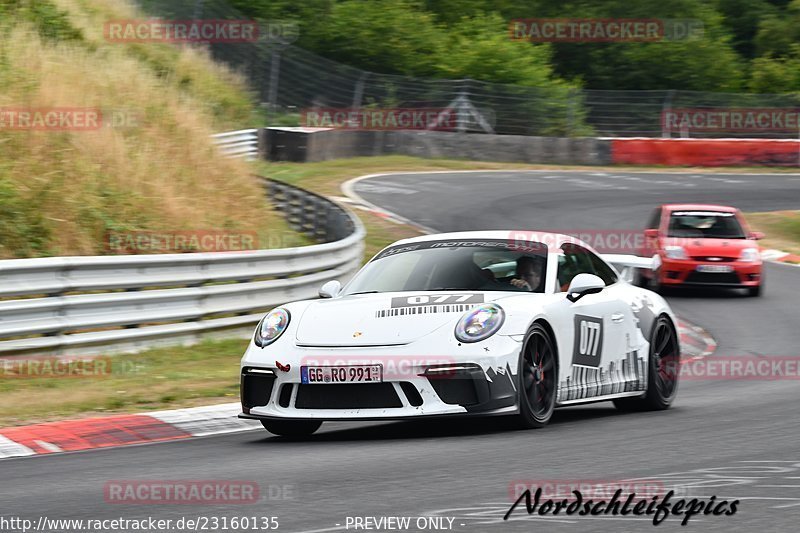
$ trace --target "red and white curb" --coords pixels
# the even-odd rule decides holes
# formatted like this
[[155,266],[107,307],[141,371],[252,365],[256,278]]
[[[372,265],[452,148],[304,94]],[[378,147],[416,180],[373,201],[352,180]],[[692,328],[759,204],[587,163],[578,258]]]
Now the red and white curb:
[[[242,408],[238,402],[217,405],[162,411],[144,414],[121,415],[46,423],[15,427],[0,428],[0,459],[6,458],[69,452],[184,439],[252,430],[263,429],[259,421],[237,418]],[[702,329],[679,319],[678,326],[683,358],[695,359],[709,356],[716,349],[716,342]]]
[[123,415],[77,420],[71,420],[7,428],[0,428],[0,459],[4,458],[57,453],[175,440],[258,429],[263,429],[259,421],[239,419],[237,415],[242,411],[240,403],[227,403],[217,405],[155,412],[146,414]]
[[766,261],[777,262],[800,265],[800,256],[779,250],[771,249],[764,249],[762,248],[760,253],[762,260]]
[[716,350],[717,344],[713,337],[700,327],[687,322],[679,318],[678,321],[678,330],[681,347],[681,360],[698,360],[709,356]]

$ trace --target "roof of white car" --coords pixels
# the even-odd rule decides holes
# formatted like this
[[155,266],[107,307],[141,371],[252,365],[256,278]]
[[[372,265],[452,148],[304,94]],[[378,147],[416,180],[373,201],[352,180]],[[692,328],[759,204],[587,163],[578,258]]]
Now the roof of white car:
[[566,235],[555,233],[532,230],[499,230],[477,231],[469,231],[429,234],[401,240],[392,245],[406,244],[420,242],[453,239],[487,239],[508,240],[512,241],[521,240],[533,242],[543,242],[552,245],[566,240],[576,243],[581,242],[573,237]]

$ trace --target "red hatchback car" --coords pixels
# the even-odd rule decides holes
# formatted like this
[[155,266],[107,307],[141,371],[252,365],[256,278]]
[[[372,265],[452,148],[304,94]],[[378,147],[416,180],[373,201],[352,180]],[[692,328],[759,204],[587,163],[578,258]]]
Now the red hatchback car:
[[758,246],[754,241],[763,238],[763,233],[750,231],[739,210],[733,207],[693,204],[670,204],[656,208],[645,230],[644,246],[641,255],[655,258],[655,271],[640,273],[650,288],[657,291],[663,287],[682,286],[708,286],[746,288],[750,296],[760,296],[764,282],[761,259]]

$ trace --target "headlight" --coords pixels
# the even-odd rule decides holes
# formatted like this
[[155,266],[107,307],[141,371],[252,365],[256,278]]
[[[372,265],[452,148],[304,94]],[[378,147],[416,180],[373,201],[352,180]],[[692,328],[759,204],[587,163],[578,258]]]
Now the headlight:
[[489,337],[498,331],[504,322],[505,314],[503,310],[500,306],[493,304],[484,304],[476,307],[464,314],[457,324],[455,330],[455,337],[460,341],[466,343],[478,342]]
[[665,256],[670,259],[679,259],[677,260],[689,259],[684,248],[680,246],[665,246]]
[[290,315],[288,311],[282,308],[276,308],[268,313],[261,321],[258,325],[255,332],[254,341],[257,346],[262,347],[269,345],[277,339],[285,330],[290,320]]
[[758,249],[754,248],[747,248],[742,250],[740,257],[740,260],[744,262],[756,262],[760,257]]

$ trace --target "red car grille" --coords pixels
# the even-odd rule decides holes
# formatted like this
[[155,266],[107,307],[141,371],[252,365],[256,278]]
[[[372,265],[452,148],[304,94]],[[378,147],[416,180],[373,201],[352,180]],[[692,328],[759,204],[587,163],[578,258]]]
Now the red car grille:
[[731,257],[709,256],[692,256],[691,259],[698,261],[710,262],[711,263],[717,262],[718,263],[733,262],[738,259],[735,257]]

